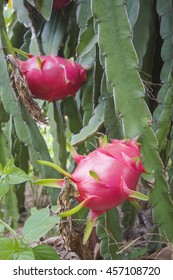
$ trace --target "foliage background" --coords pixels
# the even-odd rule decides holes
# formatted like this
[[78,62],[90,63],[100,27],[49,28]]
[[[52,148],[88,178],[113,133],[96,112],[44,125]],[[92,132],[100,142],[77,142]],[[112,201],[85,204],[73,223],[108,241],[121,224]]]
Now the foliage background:
[[[173,209],[172,198],[173,194],[172,141],[172,94],[173,16],[173,0],[101,0],[73,0],[64,10],[52,11],[53,0],[31,0],[23,1],[13,0],[13,7],[6,5],[6,1],[0,0],[0,24],[1,30],[0,47],[0,162],[3,168],[7,164],[9,159],[13,158],[15,166],[35,177],[53,177],[60,178],[60,174],[49,168],[38,165],[37,160],[40,159],[54,162],[70,172],[74,169],[74,163],[66,147],[66,138],[70,141],[81,154],[86,154],[94,149],[98,145],[96,136],[100,133],[106,133],[109,139],[133,138],[139,135],[139,141],[142,145],[142,153],[144,166],[150,173],[142,177],[142,190],[150,195],[150,200],[149,204],[142,205],[142,211],[138,212],[126,201],[120,208],[109,211],[99,220],[96,231],[100,242],[101,257],[105,259],[137,258],[141,255],[148,255],[162,249],[162,243],[169,244],[173,243]],[[88,80],[75,97],[48,104],[42,101],[37,101],[43,112],[50,119],[50,124],[46,126],[38,123],[32,118],[14,90],[10,85],[5,53],[10,51],[1,29],[6,30],[12,46],[33,54],[57,55],[67,58],[73,57],[79,64],[92,66],[88,73]],[[12,183],[4,182],[1,176],[0,194],[1,208],[0,216],[13,230],[17,230],[22,213],[25,206],[25,193],[26,183],[17,180]],[[138,218],[145,214],[149,222],[145,237],[141,242],[132,243],[137,236],[137,225],[141,226]],[[44,188],[41,192],[40,200],[46,192],[49,196],[51,204],[56,205],[57,190]],[[23,232],[23,238],[27,244],[27,248],[31,259],[36,256],[30,246],[30,241]],[[85,219],[87,213],[82,211],[76,219]],[[1,236],[5,235],[5,227],[1,222]],[[41,237],[38,233],[32,242],[38,241],[46,232]],[[57,222],[57,219],[48,227],[49,231]],[[36,191],[30,182],[33,197]],[[21,236],[16,239],[22,243]],[[37,200],[36,207],[41,207]],[[20,253],[17,258],[22,258]]]

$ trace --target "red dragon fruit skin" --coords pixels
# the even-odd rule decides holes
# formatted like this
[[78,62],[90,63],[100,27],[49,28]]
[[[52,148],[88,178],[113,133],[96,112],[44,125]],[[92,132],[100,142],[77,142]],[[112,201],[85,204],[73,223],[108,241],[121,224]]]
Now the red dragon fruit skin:
[[56,56],[50,55],[52,56],[40,56],[38,57],[34,56],[24,61],[17,59],[16,60],[25,76],[29,87],[33,97],[44,100],[53,101],[65,98],[70,95],[74,96],[79,89],[86,80],[87,79],[86,72],[87,70],[83,68],[80,64],[73,62],[72,60],[63,58]]
[[[95,150],[85,157],[79,157],[79,162],[78,157],[77,153],[74,158],[78,161],[78,164],[75,170],[72,175],[72,180],[76,183],[80,196],[75,199],[81,202],[86,200],[85,206],[89,208],[93,211],[98,212],[95,216],[99,215],[112,208],[117,206],[127,199],[132,192],[132,190],[136,190],[136,187],[140,176],[145,170],[142,164],[140,153],[140,146],[131,140],[127,141],[121,140],[112,140],[112,143],[102,146]],[[96,174],[95,178],[91,176],[91,171]]]
[[[70,174],[57,168],[61,172],[73,182],[79,194],[73,196],[80,204],[75,208],[60,214],[61,217],[66,217],[73,214],[85,206],[90,209],[90,210],[83,241],[84,245],[88,239],[96,219],[102,214],[108,210],[117,206],[128,199],[137,206],[138,205],[134,200],[134,198],[145,200],[148,200],[148,197],[136,191],[136,188],[141,174],[146,171],[142,163],[140,151],[141,146],[134,140],[127,139],[129,140],[113,140],[109,143],[102,141],[99,148],[90,153],[86,156],[78,155],[74,148],[70,147],[73,157],[77,164],[76,168],[72,174]],[[64,187],[64,179],[51,179],[51,182],[44,180],[40,180],[39,184],[43,183],[48,185]],[[55,167],[47,162],[42,161],[39,163]]]
[[53,3],[53,10],[57,10],[62,8],[68,5],[71,1],[72,0],[54,0]]

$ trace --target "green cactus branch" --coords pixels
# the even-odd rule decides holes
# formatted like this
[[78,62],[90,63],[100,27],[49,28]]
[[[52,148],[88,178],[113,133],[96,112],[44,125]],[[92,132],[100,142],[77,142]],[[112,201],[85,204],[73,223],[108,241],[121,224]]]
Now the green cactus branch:
[[[171,1],[165,1],[163,6],[163,1],[157,0],[157,11],[160,18],[161,22],[160,34],[163,40],[163,46],[162,44],[161,54],[163,62],[162,70],[161,71],[160,78],[162,85],[158,94],[159,105],[154,113],[154,124],[153,126],[156,131],[156,136],[158,140],[159,152],[160,152],[164,149],[168,135],[171,129],[172,121],[172,115],[173,103],[172,99],[173,91],[173,84],[172,73],[173,69],[172,54],[172,41],[173,31],[172,27],[173,23],[173,18]],[[167,24],[164,24],[166,19]]]
[[[92,11],[97,27],[97,31],[99,39],[99,45],[101,54],[104,61],[105,68],[107,79],[107,85],[112,87],[116,111],[122,120],[122,126],[124,131],[125,137],[133,138],[137,135],[140,135],[140,141],[142,145],[143,162],[146,168],[153,173],[150,175],[146,175],[147,180],[156,180],[151,193],[151,204],[153,205],[154,217],[155,223],[159,224],[161,229],[166,235],[169,240],[173,243],[173,233],[172,235],[173,221],[170,215],[173,215],[173,205],[168,192],[168,186],[163,174],[163,166],[157,151],[157,141],[155,136],[151,127],[152,118],[148,108],[143,98],[145,93],[143,85],[137,70],[138,66],[138,60],[131,39],[131,33],[126,11],[126,7],[123,0],[116,1],[112,0],[108,1],[93,0],[92,2]],[[159,206],[162,200],[162,208]],[[108,17],[104,17],[106,13]],[[167,219],[163,218],[167,215]],[[165,216],[163,215],[163,208]]]
[[[34,207],[42,207],[42,203],[57,204],[63,218],[56,221],[57,226],[60,222],[59,234],[66,237],[68,242],[73,237],[70,249],[79,248],[76,244],[82,245],[82,236],[85,244],[94,226],[92,240],[95,233],[100,242],[99,253],[103,259],[134,259],[145,254],[149,256],[156,249],[161,248],[162,242],[173,243],[173,131],[172,125],[173,113],[173,27],[173,0],[72,0],[61,9],[55,10],[53,6],[54,1],[15,0],[11,1],[0,0],[0,172],[9,159],[14,157],[15,165],[33,177],[31,182],[13,185],[0,184],[0,202],[4,208],[0,210],[2,235],[4,230],[12,228],[11,233],[15,235],[26,200],[26,193],[31,190]],[[143,196],[137,192],[133,192],[132,198],[117,207],[107,211],[99,217],[95,223],[92,219],[86,222],[88,208],[82,208],[83,202],[79,204],[71,197],[71,192],[61,192],[64,186],[62,177],[71,178],[78,159],[94,150],[99,145],[106,145],[112,139],[137,138],[141,146],[142,162],[148,172],[143,174],[137,190],[144,192]],[[30,115],[30,107],[22,100],[23,85],[21,75],[16,73],[13,61],[14,51],[20,60],[28,59],[21,56],[22,51],[36,56],[40,54],[58,56],[78,62],[87,70],[85,82],[80,88],[76,95],[51,102],[36,99],[42,118],[50,121],[43,125]],[[44,209],[38,211],[34,208],[31,217],[24,223],[23,236],[29,233],[30,237],[27,242],[36,241],[35,236],[43,237],[47,233],[46,224],[51,223],[51,230],[54,225],[44,204]],[[150,226],[136,228],[144,211],[151,222]],[[144,251],[141,245],[141,231],[152,237]],[[92,167],[89,171],[90,177],[99,183],[99,175]],[[4,253],[0,248],[0,259],[9,252],[9,248],[5,248]],[[146,199],[149,195],[149,201],[137,202],[133,197]],[[38,57],[37,61],[42,72],[44,66]],[[72,229],[73,236],[68,231],[68,220]],[[50,236],[57,234],[56,229],[52,229]],[[16,78],[22,83],[16,88]],[[64,218],[73,213],[72,220]],[[40,226],[36,227],[30,218],[37,222]],[[67,143],[67,139],[74,145],[75,149]],[[105,134],[102,140],[96,136]],[[60,84],[55,86],[62,91]],[[88,246],[84,247],[87,256]],[[36,191],[35,183],[40,187]],[[27,78],[24,84],[27,89]],[[6,238],[2,237],[2,245]]]

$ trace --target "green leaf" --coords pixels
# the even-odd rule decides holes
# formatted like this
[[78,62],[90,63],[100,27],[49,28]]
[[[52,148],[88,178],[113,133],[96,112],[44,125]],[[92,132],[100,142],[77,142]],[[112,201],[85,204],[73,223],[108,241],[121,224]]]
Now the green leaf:
[[14,163],[14,159],[12,157],[11,160],[10,158],[6,164],[3,169],[3,173],[4,175],[8,175],[13,169],[15,167]]
[[34,255],[31,249],[28,245],[24,243],[20,240],[9,238],[0,238],[0,260],[35,260]]
[[36,260],[60,260],[60,258],[54,249],[50,246],[44,244],[40,244],[42,245],[39,245],[33,248],[32,249],[33,252]]
[[9,184],[19,184],[29,180],[30,178],[24,171],[14,165],[14,159],[10,159],[4,167],[3,172],[5,182]]
[[2,183],[0,180],[0,201],[4,195],[5,196],[8,192],[9,190],[9,184],[5,182],[4,181],[3,179]]
[[12,171],[11,169],[11,172],[5,177],[5,181],[10,184],[19,184],[27,181],[30,180],[30,177],[22,170],[20,168],[14,167]]
[[4,216],[7,221],[7,219],[11,220],[11,224],[14,229],[16,229],[18,227],[19,213],[17,197],[16,195],[15,188],[13,185],[10,185],[7,193],[4,198],[4,200],[6,207],[6,211]]
[[[47,208],[45,208],[40,210],[39,210],[31,215],[27,220],[24,225],[22,233],[23,239],[28,243],[37,241],[51,230],[55,225],[55,224],[59,223],[59,217],[57,216],[50,216]],[[57,210],[57,207],[52,207],[52,211]]]

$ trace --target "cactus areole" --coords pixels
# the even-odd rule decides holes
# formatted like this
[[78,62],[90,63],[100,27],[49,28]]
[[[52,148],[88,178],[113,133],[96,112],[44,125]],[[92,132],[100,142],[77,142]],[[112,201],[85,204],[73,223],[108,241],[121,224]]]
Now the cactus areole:
[[[60,214],[61,218],[74,213],[77,210],[84,206],[90,209],[88,222],[84,239],[84,244],[89,236],[95,220],[106,211],[117,206],[128,199],[133,203],[139,206],[138,202],[135,202],[135,198],[144,200],[148,200],[148,197],[136,191],[137,184],[141,174],[146,171],[142,163],[140,151],[140,144],[133,140],[113,140],[109,143],[102,141],[99,148],[90,153],[86,156],[78,155],[74,149],[71,148],[74,159],[77,163],[77,167],[72,174],[66,174],[66,170],[63,175],[66,175],[75,187],[78,192],[74,191],[74,198],[80,203],[81,207],[78,206],[71,210]],[[53,184],[64,187],[64,180],[55,180]],[[46,162],[42,161],[41,164],[47,164]]]
[[77,63],[69,59],[62,58],[57,56],[51,56],[40,56],[39,57],[33,56],[25,61],[22,61],[16,58],[16,61],[20,67],[25,76],[30,90],[34,98],[42,99],[49,101],[53,101],[66,98],[68,96],[75,96],[75,95],[87,78],[86,73],[87,70]]

